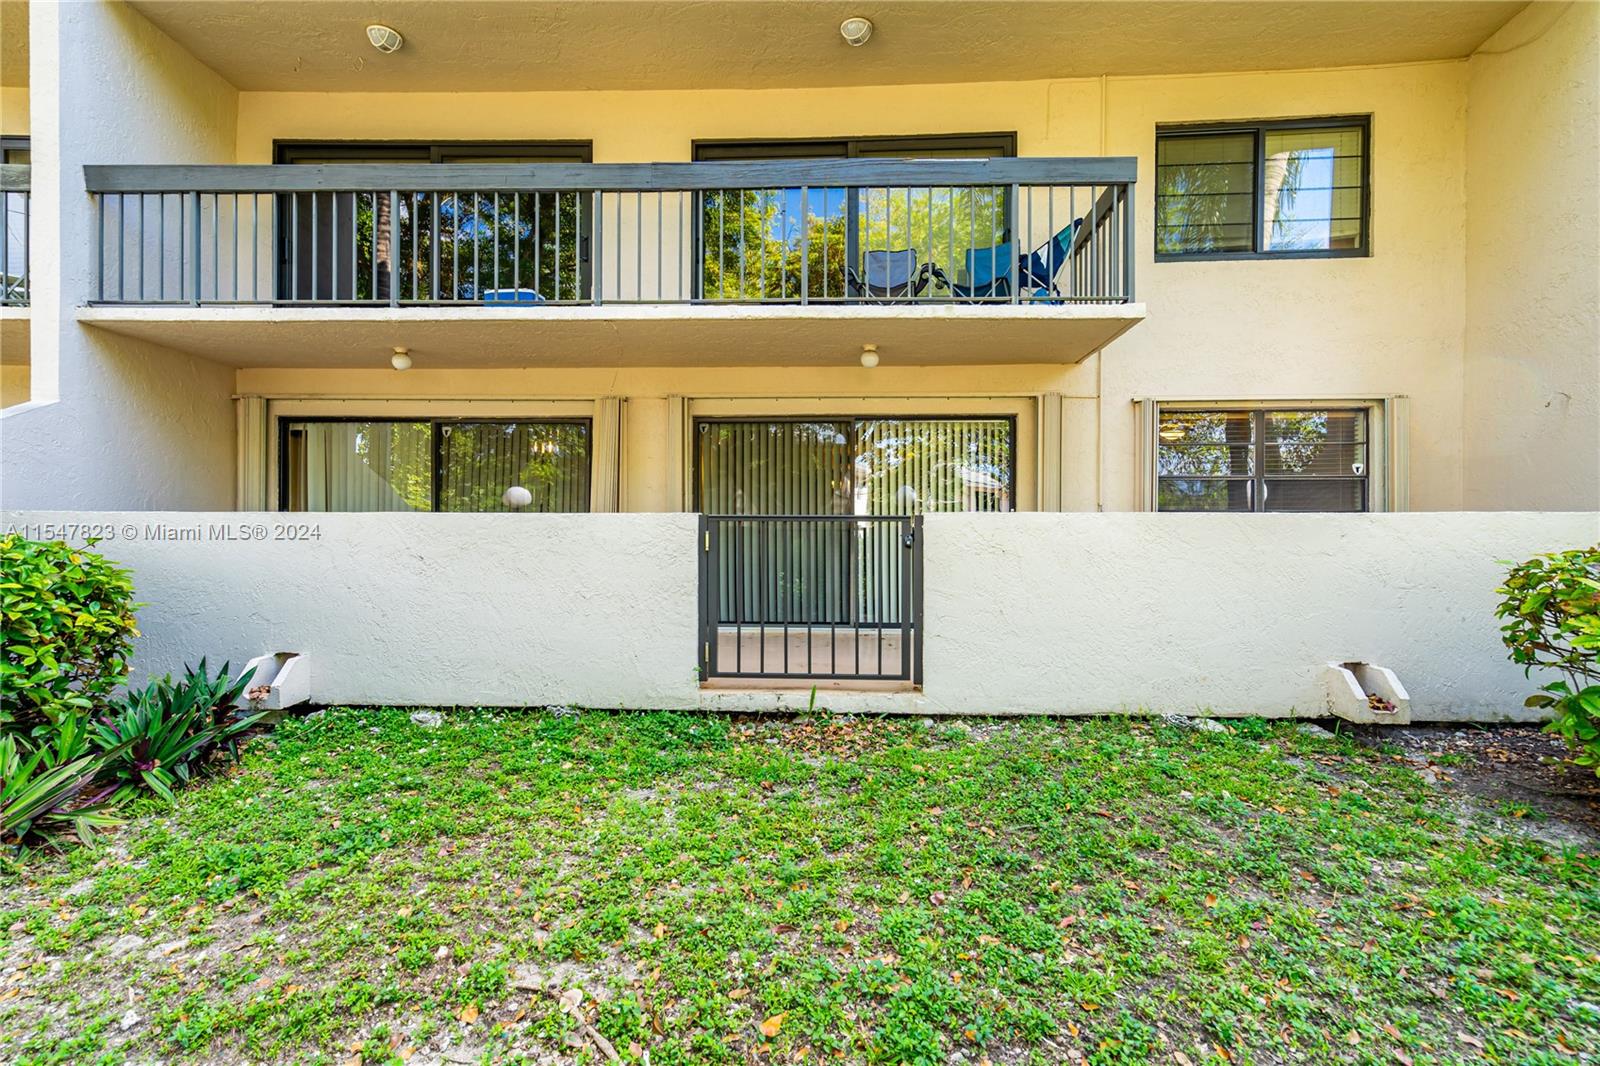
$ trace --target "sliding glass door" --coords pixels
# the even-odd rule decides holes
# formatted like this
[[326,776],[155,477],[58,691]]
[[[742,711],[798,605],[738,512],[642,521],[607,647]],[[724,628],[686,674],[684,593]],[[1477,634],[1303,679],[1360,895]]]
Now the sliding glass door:
[[[707,420],[696,424],[697,500],[703,514],[727,516],[907,516],[942,511],[1011,511],[1014,487],[1014,423],[1008,418],[854,418],[809,420]],[[902,606],[900,525],[878,521],[796,522],[731,523],[719,544],[719,612],[721,621],[882,627],[897,625]]]
[[[935,262],[962,285],[970,257],[1005,258],[994,251],[1009,238],[1009,190],[990,186],[945,187],[913,188],[825,187],[712,190],[701,197],[699,278],[704,300],[798,300],[803,288],[809,300],[911,297],[928,290],[935,282],[921,268]],[[1016,155],[1014,134],[993,134],[836,139],[696,142],[696,161],[1007,157]]]
[[[305,420],[283,422],[280,444],[280,497],[283,510],[305,512],[435,511],[440,512],[580,512],[589,510],[590,472],[589,423],[573,421],[379,420]],[[529,503],[517,505],[518,494],[508,492],[516,487],[527,491]]]
[[[352,179],[352,190],[285,194],[279,197],[279,298],[299,302],[512,302],[579,301],[588,299],[591,216],[589,197],[578,192],[492,193],[469,189],[400,193],[391,199],[388,190],[359,188],[359,179]],[[467,165],[588,162],[591,152],[586,144],[307,144],[278,146],[278,163],[292,165],[415,163]]]

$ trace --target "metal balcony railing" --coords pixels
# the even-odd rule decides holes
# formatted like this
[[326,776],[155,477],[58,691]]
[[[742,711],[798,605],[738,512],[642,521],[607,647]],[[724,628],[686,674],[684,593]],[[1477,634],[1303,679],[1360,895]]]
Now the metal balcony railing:
[[0,304],[7,306],[27,306],[30,301],[30,274],[29,265],[30,249],[31,167],[25,164],[0,164],[0,197],[3,201],[3,231],[0,235]]
[[1134,300],[1132,187],[1137,167],[1132,158],[824,160],[647,164],[191,166],[87,166],[86,183],[95,200],[95,302],[123,304],[486,305],[955,303],[1120,304]]

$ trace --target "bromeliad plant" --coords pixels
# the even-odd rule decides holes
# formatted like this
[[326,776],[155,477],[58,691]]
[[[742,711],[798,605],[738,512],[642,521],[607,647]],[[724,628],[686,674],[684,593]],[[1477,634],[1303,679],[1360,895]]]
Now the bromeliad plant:
[[225,751],[237,762],[237,738],[264,715],[237,712],[235,704],[253,674],[253,669],[238,678],[231,678],[227,662],[213,679],[204,658],[197,668],[186,668],[182,681],[175,682],[167,675],[122,698],[110,714],[94,724],[93,740],[107,754],[107,772],[117,781],[119,790],[130,790],[142,784],[172,803],[175,789],[191,781],[215,752]]
[[115,824],[119,821],[106,809],[117,787],[95,785],[109,755],[87,745],[87,731],[79,718],[62,719],[53,743],[31,750],[22,735],[8,732],[0,736],[0,842],[15,852],[35,844],[57,845],[68,831],[87,844],[92,830]]
[[1596,546],[1542,555],[1513,567],[1498,592],[1502,597],[1496,616],[1506,620],[1501,631],[1512,660],[1524,666],[1527,675],[1536,667],[1558,670],[1565,679],[1551,682],[1526,701],[1528,706],[1549,708],[1554,715],[1548,729],[1564,737],[1575,752],[1575,762],[1600,769],[1600,547]]

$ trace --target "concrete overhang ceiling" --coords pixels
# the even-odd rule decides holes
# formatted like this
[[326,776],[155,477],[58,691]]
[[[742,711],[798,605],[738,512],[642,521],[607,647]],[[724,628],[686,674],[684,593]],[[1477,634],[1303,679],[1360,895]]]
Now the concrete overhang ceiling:
[[[1524,0],[1381,2],[1085,2],[965,0],[744,0],[622,0],[575,3],[568,0],[131,0],[136,9],[242,91],[500,91],[849,86],[1308,68],[1446,59],[1466,56],[1525,5]],[[376,22],[393,26],[406,37],[401,52],[381,56],[367,42],[363,27]],[[871,17],[877,30],[866,47],[850,48],[837,32],[840,21],[851,14]]]

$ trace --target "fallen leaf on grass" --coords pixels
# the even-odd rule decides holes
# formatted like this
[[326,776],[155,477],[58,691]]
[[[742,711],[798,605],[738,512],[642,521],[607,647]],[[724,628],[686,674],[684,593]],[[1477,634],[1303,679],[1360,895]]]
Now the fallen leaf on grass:
[[1213,893],[1208,893],[1204,899],[1204,904],[1207,909],[1214,909],[1218,903],[1218,897]]
[[730,991],[729,998],[735,1000],[743,999],[749,995],[749,989],[740,987]]
[[780,1013],[766,1019],[761,1023],[759,1028],[763,1035],[770,1039],[776,1036],[780,1030],[785,1017],[785,1013]]
[[471,1024],[475,1022],[479,1016],[479,1011],[476,1004],[468,1004],[459,1012],[457,1016],[460,1021],[467,1024]]

